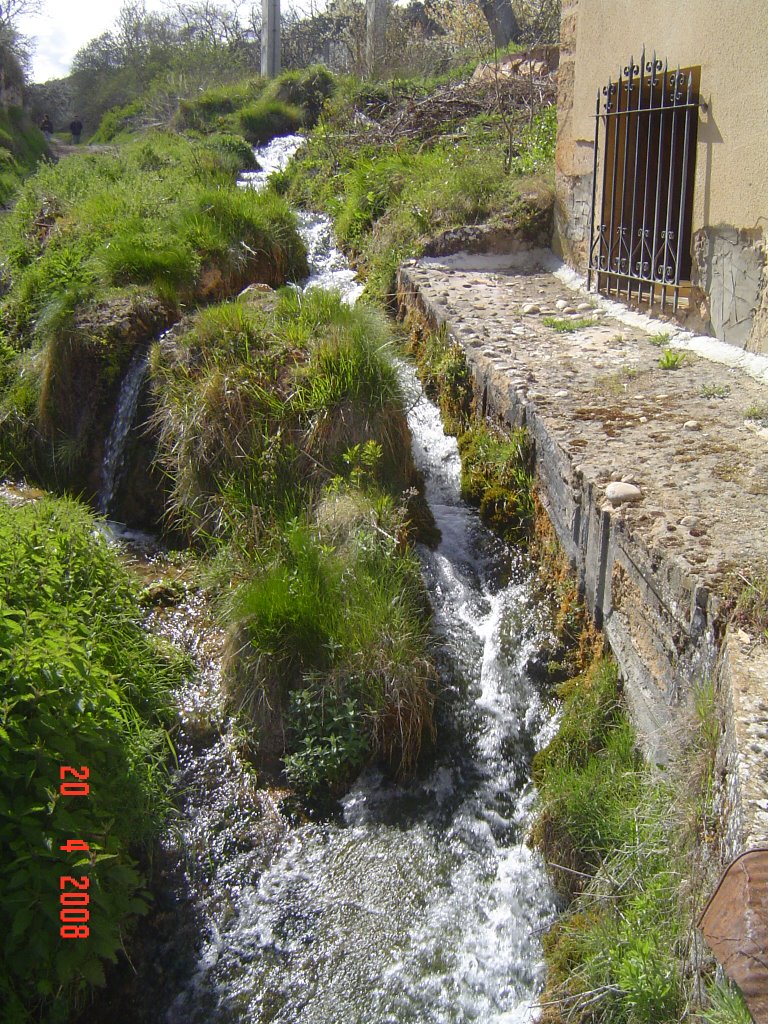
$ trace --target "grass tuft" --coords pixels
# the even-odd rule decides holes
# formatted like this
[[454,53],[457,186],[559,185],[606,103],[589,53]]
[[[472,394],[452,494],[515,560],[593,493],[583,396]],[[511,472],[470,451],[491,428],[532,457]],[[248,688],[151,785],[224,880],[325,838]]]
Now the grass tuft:
[[542,322],[545,326],[549,327],[559,333],[569,333],[584,329],[593,326],[596,321],[590,318],[578,318],[573,320],[554,317],[543,317]]

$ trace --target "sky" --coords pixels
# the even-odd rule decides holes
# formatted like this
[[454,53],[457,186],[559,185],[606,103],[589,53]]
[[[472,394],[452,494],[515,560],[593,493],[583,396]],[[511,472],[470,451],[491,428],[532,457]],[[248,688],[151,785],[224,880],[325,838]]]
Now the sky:
[[[113,27],[124,0],[43,0],[43,12],[38,15],[23,17],[18,20],[18,27],[21,33],[33,40],[34,45],[32,81],[42,82],[68,74],[71,62],[75,54],[84,44]],[[161,0],[147,0],[147,10],[162,10],[164,5]]]

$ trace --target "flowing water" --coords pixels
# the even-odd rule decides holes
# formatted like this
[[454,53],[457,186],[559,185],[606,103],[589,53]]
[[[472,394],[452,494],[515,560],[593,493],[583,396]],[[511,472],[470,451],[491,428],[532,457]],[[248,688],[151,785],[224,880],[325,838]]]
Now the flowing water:
[[111,429],[106,441],[101,470],[101,487],[96,501],[97,511],[105,515],[109,512],[119,480],[124,461],[127,438],[135,418],[140,394],[148,368],[149,348],[144,345],[135,350],[121,385]]
[[[426,496],[443,538],[436,550],[420,552],[434,613],[443,688],[436,751],[418,779],[399,786],[373,769],[363,773],[344,800],[337,819],[291,823],[280,813],[276,794],[258,789],[237,753],[238,736],[222,715],[219,687],[220,637],[201,609],[188,606],[157,617],[156,627],[189,648],[204,668],[180,693],[179,785],[184,797],[177,833],[168,840],[167,908],[171,920],[180,922],[154,953],[159,980],[141,982],[152,1009],[131,1019],[184,1024],[515,1024],[531,1021],[542,970],[540,936],[554,915],[554,900],[540,859],[524,842],[533,797],[528,777],[531,755],[548,737],[553,725],[526,668],[546,643],[548,630],[516,555],[491,535],[459,497],[460,465],[455,440],[444,435],[437,408],[423,396],[413,369],[404,362],[399,369],[407,394],[415,460],[425,479]],[[354,300],[360,289],[333,243],[327,219],[306,215],[302,218],[314,276]],[[263,167],[271,165],[271,148],[257,152]],[[277,139],[277,159],[282,160],[288,145]]]

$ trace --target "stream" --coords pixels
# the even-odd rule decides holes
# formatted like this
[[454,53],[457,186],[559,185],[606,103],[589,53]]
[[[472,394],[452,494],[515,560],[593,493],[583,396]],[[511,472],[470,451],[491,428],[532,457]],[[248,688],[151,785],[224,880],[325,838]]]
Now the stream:
[[[548,642],[549,627],[517,554],[488,532],[459,495],[460,464],[455,439],[444,434],[437,408],[424,396],[412,367],[403,361],[398,365],[408,399],[414,458],[424,477],[427,499],[443,539],[435,550],[420,549],[438,639],[442,691],[436,750],[415,781],[399,786],[372,768],[360,775],[333,820],[292,820],[281,811],[281,793],[260,788],[239,754],[239,733],[223,712],[218,679],[223,638],[198,597],[153,613],[153,628],[189,651],[199,667],[178,695],[181,733],[178,743],[180,816],[164,844],[157,931],[146,951],[137,986],[142,999],[109,1019],[175,1024],[519,1024],[535,1019],[534,1003],[543,979],[540,939],[555,914],[554,898],[540,858],[524,843],[534,796],[529,779],[531,755],[550,738],[555,725],[527,668]],[[334,243],[328,219],[304,212],[300,216],[313,274],[304,287],[336,287],[353,303],[362,289]],[[303,140],[289,136],[255,152],[263,170],[243,177],[245,186],[255,187],[286,162]]]

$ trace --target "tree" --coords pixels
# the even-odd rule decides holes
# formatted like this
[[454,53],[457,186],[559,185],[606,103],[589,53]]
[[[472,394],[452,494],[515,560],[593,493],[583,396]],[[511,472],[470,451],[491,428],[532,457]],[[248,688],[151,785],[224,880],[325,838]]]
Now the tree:
[[519,42],[521,37],[520,26],[511,5],[511,0],[478,0],[480,8],[488,24],[492,34],[495,47],[504,48],[511,42]]
[[7,26],[14,26],[20,16],[36,14],[41,12],[43,7],[43,0],[0,0],[0,25]]

